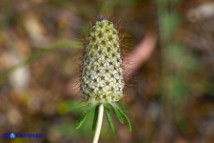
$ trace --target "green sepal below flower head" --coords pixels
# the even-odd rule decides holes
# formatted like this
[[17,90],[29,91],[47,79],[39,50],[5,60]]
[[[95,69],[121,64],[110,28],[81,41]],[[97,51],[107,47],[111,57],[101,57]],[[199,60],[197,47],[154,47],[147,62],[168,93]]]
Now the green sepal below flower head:
[[[111,112],[114,111],[115,114],[121,124],[124,124],[124,119],[127,122],[130,132],[132,129],[131,123],[124,110],[116,103],[112,103],[110,104],[106,103],[105,105],[104,103],[104,110],[109,126],[114,134],[115,130],[115,127],[112,118]],[[92,124],[92,129],[93,131],[96,127],[97,120],[98,116],[98,111],[100,104],[90,104],[86,109],[86,110],[78,121],[76,125],[76,129],[79,129],[83,124],[87,117],[89,112],[94,110],[94,116]]]
[[129,129],[130,132],[132,129],[131,123],[129,119],[124,110],[124,109],[121,108],[119,104],[115,103],[111,103],[111,107],[112,106],[114,111],[116,115],[116,116],[122,124],[124,123],[123,120],[125,120],[127,122]]
[[94,110],[94,108],[98,107],[98,104],[90,104],[87,102],[86,101],[85,105],[89,105],[87,107],[86,106],[82,106],[80,107],[86,107],[86,110],[85,111],[78,121],[77,120],[76,129],[79,129],[83,124],[87,117],[89,113],[90,112]]

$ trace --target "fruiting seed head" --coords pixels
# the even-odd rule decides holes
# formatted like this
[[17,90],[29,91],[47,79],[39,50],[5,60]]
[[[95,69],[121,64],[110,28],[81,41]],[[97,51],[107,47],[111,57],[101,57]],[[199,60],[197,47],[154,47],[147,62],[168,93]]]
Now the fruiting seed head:
[[84,60],[81,79],[81,90],[86,100],[93,102],[106,103],[119,101],[119,100],[123,94],[124,83],[122,71],[122,62],[120,53],[119,40],[118,33],[116,29],[114,28],[113,23],[105,19],[101,19],[96,22],[91,31],[89,39],[90,39],[89,43],[85,49]]

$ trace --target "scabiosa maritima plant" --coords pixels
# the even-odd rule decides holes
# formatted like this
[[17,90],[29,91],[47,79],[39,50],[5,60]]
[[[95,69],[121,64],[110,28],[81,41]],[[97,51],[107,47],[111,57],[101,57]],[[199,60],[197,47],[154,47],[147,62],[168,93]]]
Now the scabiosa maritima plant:
[[94,130],[96,127],[96,130],[94,138],[93,143],[97,143],[98,141],[102,123],[103,113],[105,110],[106,117],[111,128],[114,133],[115,129],[110,113],[111,109],[115,112],[116,116],[122,124],[124,119],[126,120],[128,124],[130,129],[131,129],[130,123],[126,115],[123,110],[119,107],[118,102],[123,95],[124,82],[123,78],[122,61],[120,51],[119,38],[117,30],[114,27],[113,23],[104,18],[100,18],[95,24],[92,28],[90,33],[88,45],[86,46],[83,58],[83,66],[81,76],[81,80],[80,87],[84,97],[86,101],[86,104],[88,108],[80,120],[79,120],[77,128],[81,126],[85,119],[89,111],[95,109],[93,122],[92,127]]

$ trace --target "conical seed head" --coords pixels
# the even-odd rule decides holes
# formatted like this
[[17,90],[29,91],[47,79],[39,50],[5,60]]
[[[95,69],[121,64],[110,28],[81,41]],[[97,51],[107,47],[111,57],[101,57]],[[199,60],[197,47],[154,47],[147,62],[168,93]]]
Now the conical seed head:
[[90,39],[89,43],[85,49],[84,60],[81,79],[81,90],[86,100],[93,102],[98,102],[102,103],[113,102],[119,101],[119,100],[123,94],[124,82],[122,72],[122,62],[120,53],[119,40],[118,33],[111,22],[107,20],[100,20],[95,23],[92,29],[90,35]]

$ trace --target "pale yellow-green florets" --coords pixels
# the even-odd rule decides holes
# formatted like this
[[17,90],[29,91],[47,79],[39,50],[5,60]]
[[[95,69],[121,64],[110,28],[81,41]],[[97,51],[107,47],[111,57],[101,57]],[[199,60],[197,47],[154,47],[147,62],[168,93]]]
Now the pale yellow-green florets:
[[119,101],[123,94],[124,83],[122,69],[122,62],[120,52],[119,39],[117,30],[114,28],[113,23],[105,19],[103,19],[96,22],[91,31],[89,39],[91,39],[85,49],[83,66],[81,80],[81,90],[85,99],[91,102],[106,103]]

